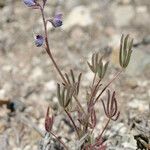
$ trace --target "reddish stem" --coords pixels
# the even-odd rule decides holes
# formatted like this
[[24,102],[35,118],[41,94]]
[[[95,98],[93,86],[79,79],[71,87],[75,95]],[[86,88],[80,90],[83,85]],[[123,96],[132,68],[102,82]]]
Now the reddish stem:
[[58,66],[53,57],[49,46],[48,37],[47,29],[47,25],[45,17],[43,8],[41,6],[40,8],[41,12],[43,21],[45,36],[45,41],[46,47],[46,51],[48,54],[54,65],[54,66],[58,72],[60,76],[65,84],[67,83],[66,80],[63,75]]
[[79,137],[80,137],[78,131],[77,127],[74,121],[69,112],[65,109],[64,109],[66,113],[71,121],[74,127],[74,129],[75,129],[78,136]]
[[65,143],[61,141],[53,132],[49,131],[50,133],[51,134],[63,145],[66,150],[69,150],[69,148],[64,144]]
[[[103,134],[108,126],[108,124],[109,124],[111,119],[109,118],[106,123],[101,133],[98,137],[98,139],[97,137],[98,142],[97,142],[92,146],[95,146],[99,143],[99,139],[101,139]],[[102,143],[103,143],[103,142],[102,141]]]
[[122,70],[118,72],[110,82],[105,86],[101,92],[97,97],[94,103],[95,104],[103,93],[110,85],[118,76],[122,73],[123,69]]

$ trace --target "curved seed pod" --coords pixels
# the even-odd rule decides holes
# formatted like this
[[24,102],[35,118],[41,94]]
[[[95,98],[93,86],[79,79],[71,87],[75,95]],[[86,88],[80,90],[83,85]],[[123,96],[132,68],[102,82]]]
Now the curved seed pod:
[[106,104],[105,104],[103,99],[102,98],[102,103],[104,110],[105,113],[108,118],[114,121],[116,121],[118,118],[120,114],[120,112],[118,110],[117,99],[116,101],[115,94],[115,90],[112,95],[111,97],[110,92],[110,90],[108,90],[108,96]]

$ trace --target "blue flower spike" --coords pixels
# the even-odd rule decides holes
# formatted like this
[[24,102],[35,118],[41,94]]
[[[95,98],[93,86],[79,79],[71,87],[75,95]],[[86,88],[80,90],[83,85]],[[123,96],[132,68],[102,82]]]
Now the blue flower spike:
[[23,0],[23,1],[26,6],[31,7],[36,6],[36,1],[34,0]]
[[52,22],[53,27],[57,28],[58,27],[62,26],[62,14],[56,14],[53,19],[50,20],[51,24]]
[[35,38],[35,44],[37,47],[41,47],[43,45],[44,41],[44,39],[42,35],[36,35]]

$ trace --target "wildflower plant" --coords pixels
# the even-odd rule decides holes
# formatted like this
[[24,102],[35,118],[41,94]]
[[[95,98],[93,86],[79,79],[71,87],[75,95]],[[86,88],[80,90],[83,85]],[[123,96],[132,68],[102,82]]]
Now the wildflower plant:
[[[94,73],[94,77],[91,85],[87,91],[86,96],[86,108],[81,104],[81,100],[79,96],[80,88],[80,84],[82,76],[82,72],[77,76],[75,75],[74,70],[70,69],[70,73],[65,73],[63,74],[57,63],[54,58],[51,52],[48,35],[47,24],[51,23],[54,28],[57,28],[63,25],[62,14],[57,14],[53,17],[46,19],[45,17],[44,10],[47,0],[23,0],[24,4],[28,7],[32,9],[38,9],[41,13],[42,18],[43,22],[44,31],[43,35],[35,35],[35,44],[38,48],[44,45],[46,51],[56,70],[62,81],[57,84],[57,95],[60,107],[61,107],[68,117],[73,126],[76,133],[76,139],[77,141],[74,146],[76,150],[106,150],[106,145],[103,137],[106,130],[110,121],[115,121],[119,118],[120,113],[118,109],[118,102],[116,98],[116,91],[111,92],[108,88],[110,85],[120,74],[128,65],[130,61],[132,50],[133,39],[128,35],[122,35],[120,45],[119,57],[119,61],[121,68],[119,72],[105,85],[103,85],[102,81],[106,73],[108,68],[109,62],[104,62],[104,57],[97,53],[93,54],[92,57],[91,62],[87,62],[90,70]],[[92,133],[97,125],[97,119],[98,117],[96,112],[95,107],[98,101],[101,101],[105,114],[108,119],[104,127],[97,136]],[[47,133],[53,136],[65,149],[69,150],[74,149],[65,143],[52,132],[52,128],[54,123],[55,123],[53,114],[50,117],[50,109],[48,106],[45,121],[45,125],[46,135]],[[101,98],[102,94],[107,90],[107,97],[105,100]],[[71,110],[73,103],[76,103],[77,107],[74,111]],[[73,112],[77,114],[76,118],[71,117]]]

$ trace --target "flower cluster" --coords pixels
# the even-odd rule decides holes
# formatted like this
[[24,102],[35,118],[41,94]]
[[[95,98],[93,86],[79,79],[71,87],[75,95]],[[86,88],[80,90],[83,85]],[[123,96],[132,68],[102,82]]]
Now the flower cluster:
[[[55,13],[57,14],[53,17],[49,19],[45,20],[45,22],[46,26],[48,22],[50,22],[54,28],[58,28],[58,27],[62,26],[63,22],[62,21],[62,14],[60,13]],[[33,9],[39,9],[39,10],[43,11],[45,5],[47,0],[43,0],[43,5],[39,5],[41,4],[36,1],[38,0],[23,0],[24,4],[28,7],[29,7]],[[44,43],[44,37],[41,35],[36,35],[35,38],[35,44],[37,47],[41,47]]]

